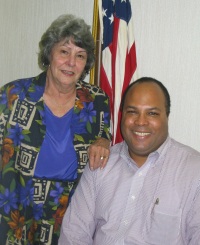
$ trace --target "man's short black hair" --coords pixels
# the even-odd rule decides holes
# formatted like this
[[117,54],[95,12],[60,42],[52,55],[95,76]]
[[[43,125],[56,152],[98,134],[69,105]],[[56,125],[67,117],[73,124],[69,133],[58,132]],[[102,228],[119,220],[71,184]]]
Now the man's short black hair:
[[130,84],[129,85],[125,91],[122,98],[121,105],[121,111],[123,110],[125,99],[127,94],[131,87],[135,85],[135,84],[148,83],[154,83],[158,85],[161,89],[162,90],[165,97],[166,105],[166,113],[168,117],[170,113],[171,102],[169,93],[166,87],[159,81],[151,77],[142,77],[138,79],[137,80]]

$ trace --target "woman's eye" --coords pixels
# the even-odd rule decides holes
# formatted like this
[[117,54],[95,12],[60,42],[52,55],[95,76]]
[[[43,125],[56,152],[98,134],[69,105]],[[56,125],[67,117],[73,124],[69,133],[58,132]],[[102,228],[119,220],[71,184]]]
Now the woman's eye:
[[61,50],[61,53],[66,54],[68,54],[68,51],[64,50]]
[[83,60],[84,58],[85,60],[85,56],[81,54],[78,54],[77,57],[78,58]]

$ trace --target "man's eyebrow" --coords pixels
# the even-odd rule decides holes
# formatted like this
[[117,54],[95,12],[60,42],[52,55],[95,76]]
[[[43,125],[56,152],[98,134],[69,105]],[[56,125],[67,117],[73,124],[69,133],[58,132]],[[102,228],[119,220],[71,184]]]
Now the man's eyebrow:
[[129,105],[123,108],[130,109],[137,109],[137,107]]
[[[147,107],[146,110],[156,110],[160,111],[162,110],[158,107]],[[128,109],[138,109],[138,107],[130,105],[129,105],[124,108]]]
[[150,110],[162,110],[158,107],[149,107],[151,108],[147,108]]

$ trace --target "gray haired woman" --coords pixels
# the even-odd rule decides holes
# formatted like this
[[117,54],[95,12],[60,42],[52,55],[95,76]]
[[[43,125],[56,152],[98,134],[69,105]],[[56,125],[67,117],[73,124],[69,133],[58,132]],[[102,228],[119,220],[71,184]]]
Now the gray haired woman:
[[104,167],[109,156],[110,132],[109,100],[106,94],[98,87],[82,81],[89,72],[94,63],[94,43],[89,27],[83,20],[72,15],[62,15],[54,21],[43,35],[39,44],[39,52],[38,57],[39,65],[43,72],[35,77],[16,80],[5,85],[1,88],[0,99],[0,143],[2,159],[2,168],[0,172],[0,244],[57,244],[63,216],[89,157],[90,168]]

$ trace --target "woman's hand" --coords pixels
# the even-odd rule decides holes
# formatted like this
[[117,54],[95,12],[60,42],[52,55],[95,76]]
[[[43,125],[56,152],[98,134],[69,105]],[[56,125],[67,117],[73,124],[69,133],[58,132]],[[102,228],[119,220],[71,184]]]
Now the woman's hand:
[[105,167],[109,157],[110,151],[110,142],[108,139],[102,138],[98,138],[95,142],[90,145],[88,149],[89,165],[91,170],[92,170],[96,169],[100,167],[101,169]]

